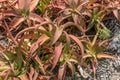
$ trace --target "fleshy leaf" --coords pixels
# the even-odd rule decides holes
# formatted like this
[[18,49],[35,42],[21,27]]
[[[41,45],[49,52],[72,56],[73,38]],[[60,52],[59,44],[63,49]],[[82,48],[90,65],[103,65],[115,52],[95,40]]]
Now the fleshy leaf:
[[85,54],[83,55],[83,59],[84,59],[92,57],[92,55],[90,54]]
[[42,70],[43,74],[46,74],[45,70],[43,66],[42,62],[38,56],[36,56],[35,59],[39,65],[40,69]]
[[78,45],[81,51],[81,55],[84,55],[84,48],[81,42],[78,38],[73,35],[69,35],[69,37],[75,41]]
[[44,34],[38,38],[38,40],[31,45],[30,52],[32,54],[37,50],[39,46],[43,44],[43,43],[49,39],[49,37]]
[[53,40],[52,44],[53,44],[58,40],[61,35],[63,31],[63,27],[56,27],[56,29]]
[[94,74],[94,77],[96,75],[97,63],[94,59],[92,62],[92,66]]
[[10,31],[15,28],[26,19],[22,18],[14,18],[12,22],[10,24],[10,29],[11,27]]
[[32,80],[32,78],[34,74],[35,71],[33,67],[31,65],[30,68],[30,72],[28,73],[29,77],[30,80]]
[[75,71],[75,66],[71,63],[73,62],[67,61],[68,66],[71,70],[72,71],[72,75],[74,75]]
[[66,37],[67,44],[70,45],[70,40],[69,36],[65,30],[64,33]]
[[120,60],[120,59],[119,59],[116,57],[108,54],[102,53],[98,54],[97,57],[98,59],[107,58],[115,60]]
[[0,3],[6,1],[8,0],[0,0]]
[[37,5],[39,1],[40,0],[32,0],[29,7],[30,7],[30,11],[33,11]]
[[18,0],[18,5],[19,9],[24,9],[25,7],[25,9],[29,8],[29,5],[31,0]]
[[114,15],[120,22],[120,16],[118,12],[118,10],[113,10]]
[[58,46],[55,46],[54,55],[52,68],[51,70],[53,70],[55,67],[59,59],[62,52],[62,49],[63,47],[61,42]]
[[66,65],[64,64],[61,66],[60,66],[58,74],[58,79],[60,80],[64,80],[64,79],[66,72]]
[[34,21],[40,22],[40,23],[44,21],[45,20],[38,15],[34,13],[30,13],[29,18],[30,19]]

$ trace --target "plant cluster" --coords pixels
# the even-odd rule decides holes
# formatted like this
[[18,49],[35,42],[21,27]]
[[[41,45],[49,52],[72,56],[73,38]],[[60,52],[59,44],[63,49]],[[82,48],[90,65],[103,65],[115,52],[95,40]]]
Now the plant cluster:
[[8,41],[8,46],[6,47],[0,43],[0,55],[1,53],[0,62],[0,80],[50,80],[51,78],[57,80],[64,80],[67,72],[66,70],[69,69],[70,75],[74,75],[76,71],[80,68],[86,68],[88,73],[90,68],[92,67],[94,76],[96,76],[96,71],[99,59],[108,58],[118,60],[120,60],[112,55],[106,54],[105,50],[112,39],[110,37],[110,30],[104,25],[103,21],[110,19],[108,15],[113,13],[116,18],[120,21],[120,17],[118,11],[120,8],[120,4],[119,0],[0,0],[0,27],[1,29],[0,36],[6,36]]

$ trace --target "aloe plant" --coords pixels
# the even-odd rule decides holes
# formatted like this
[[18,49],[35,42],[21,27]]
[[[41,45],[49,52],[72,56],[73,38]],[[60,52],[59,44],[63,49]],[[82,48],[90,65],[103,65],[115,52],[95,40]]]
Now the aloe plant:
[[[14,80],[18,79],[23,80],[42,80],[54,78],[55,79],[64,80],[67,71],[68,67],[73,76],[77,70],[76,66],[80,66],[80,68],[87,67],[88,63],[87,62],[91,62],[93,68],[94,76],[96,75],[97,64],[98,64],[99,59],[105,58],[116,59],[114,60],[119,60],[119,59],[111,55],[106,54],[104,51],[107,47],[106,42],[108,45],[107,41],[111,41],[109,40],[110,34],[110,32],[103,23],[103,21],[110,12],[113,12],[117,19],[119,19],[118,12],[119,6],[116,6],[116,4],[119,4],[118,1],[112,1],[106,0],[108,1],[86,0],[31,0],[13,0],[15,1],[7,0],[4,0],[0,1],[0,27],[4,28],[6,30],[0,34],[1,35],[6,35],[9,43],[7,49],[4,45],[0,44],[0,48],[2,56],[0,59],[0,79],[10,80]],[[80,36],[76,35],[77,32],[73,33],[68,31],[75,28],[74,27],[79,30]],[[95,28],[96,30],[93,35],[87,34],[87,32],[92,32],[91,28]],[[57,74],[53,71],[55,71],[58,66],[58,70]],[[18,32],[14,35],[13,36],[15,30],[16,31]],[[73,50],[74,47],[77,47],[77,49]],[[102,4],[105,3],[106,5]],[[109,5],[112,4],[113,6]]]
[[[96,71],[99,59],[107,58],[116,60],[120,60],[118,58],[111,55],[107,54],[108,53],[103,51],[106,49],[104,48],[108,46],[108,41],[110,40],[105,41],[107,40],[104,41],[103,39],[102,41],[96,38],[98,38],[98,33],[96,33],[96,34],[93,39],[93,40],[88,39],[90,38],[85,38],[88,40],[83,40],[83,42],[85,49],[85,54],[83,56],[83,61],[86,61],[88,58],[90,62],[91,62],[94,74],[94,77],[96,75]],[[107,46],[106,44],[107,42]]]

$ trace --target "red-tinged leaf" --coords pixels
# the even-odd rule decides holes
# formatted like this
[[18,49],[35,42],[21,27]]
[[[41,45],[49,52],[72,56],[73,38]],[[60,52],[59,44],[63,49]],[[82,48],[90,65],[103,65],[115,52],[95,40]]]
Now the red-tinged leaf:
[[29,80],[27,76],[26,75],[22,75],[21,77],[20,75],[20,80]]
[[45,20],[38,15],[34,13],[30,13],[29,18],[30,19],[34,21],[40,22],[40,23],[44,21]]
[[35,72],[32,80],[37,80],[39,74],[36,70]]
[[37,56],[36,55],[35,59],[39,65],[40,69],[42,70],[43,74],[47,74],[46,73],[44,69],[43,65],[39,57]]
[[2,11],[3,16],[18,16],[15,14],[17,13],[11,10],[6,10],[8,11]]
[[26,20],[27,22],[27,24],[30,28],[32,25],[32,21],[28,19]]
[[64,0],[64,2],[68,5],[69,4],[69,0]]
[[92,66],[94,74],[94,77],[96,75],[97,63],[94,59],[92,62]]
[[81,7],[89,2],[89,0],[83,0],[83,2],[79,5],[77,9],[79,10],[83,8]]
[[11,28],[10,31],[15,28],[26,19],[22,18],[14,18],[12,22],[11,22],[9,27]]
[[78,15],[74,15],[73,13],[72,17],[76,25],[77,23],[78,25]]
[[88,0],[92,3],[97,2],[97,0]]
[[33,76],[35,71],[33,67],[31,65],[30,67],[30,76]]
[[2,2],[8,1],[6,0],[0,0],[0,4]]
[[40,46],[41,45],[50,38],[44,34],[37,40],[37,42]]
[[47,70],[47,68],[51,66],[51,64],[50,63],[46,63],[44,66],[44,69]]
[[38,38],[38,40],[31,45],[30,52],[32,54],[37,50],[39,46],[43,44],[43,43],[49,39],[49,37],[44,34]]
[[75,26],[81,31],[83,31],[83,29],[81,25],[78,25],[73,22],[68,22],[62,25],[65,29],[66,28],[70,26]]
[[69,61],[67,61],[68,66],[71,70],[72,71],[72,75],[76,74],[75,73],[75,66]]
[[37,5],[39,1],[40,0],[32,0],[29,7],[30,7],[30,11],[33,11]]
[[38,27],[38,24],[35,25],[31,27],[26,28],[22,30],[15,36],[15,40],[17,40],[20,35],[28,31],[32,30],[36,30],[37,28],[35,27]]
[[[39,75],[39,80],[50,80],[51,77],[49,76],[45,76],[41,75],[40,77]],[[58,79],[54,79],[52,80],[56,80]]]
[[47,31],[43,26],[40,26],[39,28],[40,30]]
[[5,46],[2,46],[4,45],[0,43],[0,50],[5,50]]
[[74,59],[69,59],[70,62],[78,63],[78,61]]
[[86,16],[92,17],[92,15],[89,11],[85,11],[81,14],[83,15],[87,15]]
[[66,19],[70,17],[70,15],[63,17],[58,17],[58,19],[57,20],[59,21],[57,21],[59,26],[61,22]]
[[90,54],[85,54],[83,55],[83,59],[84,59],[92,57],[92,55]]
[[75,41],[78,45],[81,51],[81,54],[83,57],[84,53],[84,49],[83,45],[79,39],[73,35],[69,35],[69,37]]
[[65,30],[64,33],[66,37],[67,44],[70,45],[70,40],[69,36]]
[[97,57],[98,59],[107,58],[115,60],[120,60],[120,59],[119,59],[116,57],[108,54],[102,53],[98,54]]
[[56,27],[56,29],[53,40],[52,44],[56,43],[56,42],[62,34],[63,30],[63,27]]
[[64,80],[64,79],[66,72],[66,65],[64,64],[61,66],[60,66],[58,74],[58,80]]
[[24,9],[25,7],[25,9],[29,8],[29,5],[31,0],[18,0],[18,5],[19,9]]
[[0,16],[0,22],[4,17],[1,13]]
[[120,22],[120,16],[118,12],[118,10],[113,10],[114,15]]
[[30,80],[32,80],[32,78],[34,74],[35,71],[33,67],[31,65],[30,68],[30,73],[28,73],[29,77]]
[[58,46],[55,46],[54,55],[52,68],[51,70],[53,70],[55,67],[59,59],[62,52],[62,49],[63,47],[61,42]]

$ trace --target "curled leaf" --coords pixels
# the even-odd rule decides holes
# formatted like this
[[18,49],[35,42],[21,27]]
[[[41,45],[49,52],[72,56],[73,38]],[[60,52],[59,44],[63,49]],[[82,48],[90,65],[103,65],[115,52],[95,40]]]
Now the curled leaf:
[[73,35],[69,35],[69,37],[75,41],[78,45],[81,51],[81,54],[83,57],[84,53],[84,48],[81,42],[78,38]]
[[94,77],[96,75],[97,63],[97,61],[95,60],[92,61],[92,66],[94,74]]
[[30,13],[29,18],[30,19],[34,21],[40,22],[40,23],[44,21],[45,20],[38,15],[34,13]]
[[120,16],[118,12],[118,10],[113,10],[114,15],[120,22]]
[[29,7],[30,7],[30,11],[33,11],[37,5],[39,1],[40,0],[32,0]]
[[43,74],[46,74],[45,70],[43,66],[42,62],[38,56],[36,56],[35,59],[39,65],[40,69],[42,70]]
[[69,36],[65,30],[64,33],[66,37],[67,44],[70,45],[70,40]]
[[66,72],[66,65],[64,64],[61,66],[60,66],[58,74],[58,79],[60,80],[64,80],[64,79]]
[[71,63],[73,62],[67,61],[68,66],[71,70],[72,71],[72,75],[74,75],[75,71],[75,66]]
[[0,4],[2,2],[8,1],[6,0],[0,0]]
[[63,31],[63,27],[56,27],[56,29],[53,40],[52,44],[53,44],[58,40],[61,35]]
[[62,52],[62,46],[63,48],[62,43],[61,43],[57,46],[55,46],[54,55],[52,68],[51,70],[53,70],[55,67],[59,59]]
[[26,8],[24,9],[28,8],[31,0],[18,0],[18,5],[19,9],[23,9]]
[[97,57],[98,59],[107,58],[115,60],[120,60],[120,59],[119,59],[116,57],[108,54],[102,53],[98,54]]
[[17,27],[17,26],[25,20],[24,18],[14,18],[12,22],[11,22],[9,27],[11,28],[10,31]]
[[90,76],[85,70],[82,70],[84,69],[80,66],[78,66],[79,71],[82,76],[82,77],[87,78]]
[[49,37],[44,34],[38,38],[38,40],[31,45],[30,52],[32,54],[37,50],[39,46],[43,44],[43,43],[49,39]]

